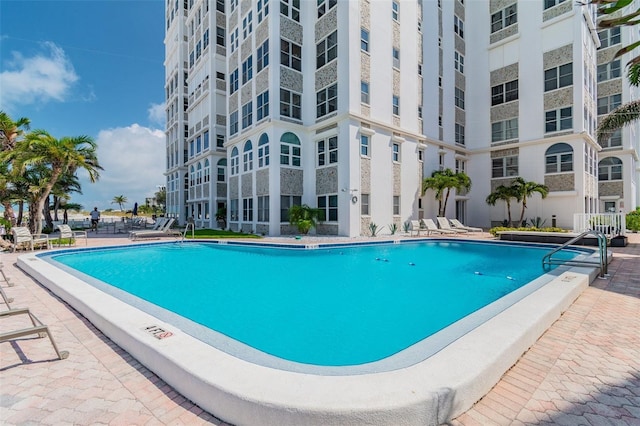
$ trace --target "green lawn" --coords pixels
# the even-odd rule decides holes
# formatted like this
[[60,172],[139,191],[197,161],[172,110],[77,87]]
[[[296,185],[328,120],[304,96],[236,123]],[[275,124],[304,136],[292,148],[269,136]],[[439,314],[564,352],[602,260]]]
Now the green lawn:
[[[257,235],[223,230],[203,229],[196,229],[194,233],[194,238],[202,239],[205,238],[219,239],[228,238],[254,238],[258,239],[263,237]],[[190,230],[186,234],[186,238],[190,239],[192,234]]]

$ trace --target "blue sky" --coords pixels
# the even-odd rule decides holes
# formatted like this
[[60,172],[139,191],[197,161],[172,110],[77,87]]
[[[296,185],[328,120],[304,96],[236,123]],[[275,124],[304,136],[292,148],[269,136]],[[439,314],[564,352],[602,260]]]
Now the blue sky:
[[157,191],[157,185],[164,185],[165,146],[164,133],[164,0],[0,0],[0,107],[14,119],[25,117],[31,119],[31,129],[44,129],[56,137],[88,135],[98,143],[98,158],[104,169],[98,182],[90,184],[85,173],[79,172],[84,194],[72,194],[72,202],[81,203],[86,210],[98,205],[99,209],[118,208],[117,204],[110,204],[114,196],[123,195],[128,198],[129,209]]

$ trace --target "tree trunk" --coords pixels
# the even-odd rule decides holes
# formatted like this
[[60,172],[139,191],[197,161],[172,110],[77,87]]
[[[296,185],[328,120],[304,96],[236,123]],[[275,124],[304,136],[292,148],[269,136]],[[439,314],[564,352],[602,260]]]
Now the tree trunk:
[[59,197],[54,195],[53,198],[53,207],[54,205],[53,212],[53,219],[54,221],[58,221],[59,220],[58,215],[58,211],[60,204],[60,199]]
[[450,194],[450,189],[447,189],[443,205],[441,211],[439,215],[441,217],[446,217],[446,208],[447,204]]
[[509,227],[513,227],[511,213],[510,202],[507,201],[506,206],[507,204],[508,219]]
[[24,200],[23,202],[22,200],[18,202],[18,209],[17,224],[21,224],[23,219],[24,207]]
[[63,224],[68,224],[68,216],[67,209],[65,209],[63,213]]
[[31,202],[28,206],[29,215],[28,226],[31,233],[40,233],[40,231],[35,231],[37,230],[36,223],[36,217],[39,216],[38,212],[41,212],[41,209],[38,209],[37,203]]
[[526,201],[523,201],[521,213],[519,223],[519,227],[522,227],[523,225],[523,220],[526,208],[527,208],[526,203]]
[[17,222],[16,219],[15,213],[12,206],[10,202],[4,202],[6,203],[2,203],[2,204],[4,208],[4,218],[10,222],[12,227],[16,225]]
[[51,215],[50,204],[50,196],[49,196],[45,198],[45,202],[43,210],[43,214],[46,225],[47,228],[52,229],[53,229],[53,223]]

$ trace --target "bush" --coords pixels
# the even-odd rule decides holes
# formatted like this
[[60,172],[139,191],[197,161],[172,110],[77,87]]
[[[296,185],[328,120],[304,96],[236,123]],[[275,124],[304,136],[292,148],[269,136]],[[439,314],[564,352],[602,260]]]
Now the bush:
[[538,228],[534,227],[521,227],[517,228],[505,227],[494,227],[489,230],[490,234],[495,237],[497,236],[498,232],[505,231],[519,231],[542,232],[553,232],[564,233],[569,232],[561,228],[553,227]]
[[640,207],[639,207],[635,209],[637,210],[631,212],[626,215],[626,228],[630,230],[635,232],[640,231]]

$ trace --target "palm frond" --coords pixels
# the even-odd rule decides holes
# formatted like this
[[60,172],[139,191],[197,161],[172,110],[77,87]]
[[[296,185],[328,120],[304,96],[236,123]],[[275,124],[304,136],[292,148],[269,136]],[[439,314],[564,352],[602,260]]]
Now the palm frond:
[[603,142],[618,130],[640,119],[640,100],[635,100],[622,105],[611,112],[606,116],[603,119],[596,130],[596,137],[599,143]]

